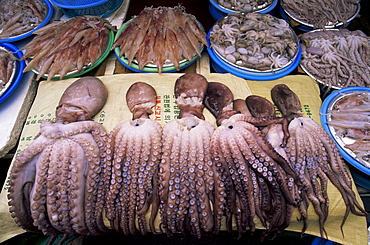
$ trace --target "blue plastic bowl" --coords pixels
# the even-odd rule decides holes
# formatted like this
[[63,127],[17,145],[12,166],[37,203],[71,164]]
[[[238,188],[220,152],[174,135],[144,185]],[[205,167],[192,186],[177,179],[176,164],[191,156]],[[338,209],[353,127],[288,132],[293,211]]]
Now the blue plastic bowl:
[[313,239],[312,245],[341,245],[337,243],[333,241],[332,241],[319,237],[315,237],[314,241]]
[[211,65],[214,70],[219,73],[230,73],[239,77],[250,80],[263,81],[274,80],[288,75],[296,69],[300,62],[302,51],[300,44],[298,46],[298,51],[296,56],[294,60],[288,65],[278,70],[271,72],[272,71],[266,72],[260,72],[250,71],[243,69],[239,68],[228,63],[223,59],[219,57],[211,47],[209,38],[212,28],[210,29],[207,35],[208,46],[207,50],[211,60]]
[[239,77],[250,80],[264,81],[273,80],[289,75],[293,71],[294,71],[299,64],[301,55],[301,49],[299,45],[298,53],[294,61],[287,66],[281,69],[274,72],[253,72],[239,69],[225,62],[223,59],[219,58],[211,48],[207,48],[207,50],[211,59],[212,66],[217,72],[222,73],[230,73]]
[[14,42],[25,38],[30,36],[35,31],[46,25],[50,20],[53,15],[54,11],[53,7],[49,1],[47,0],[43,0],[47,7],[47,14],[44,20],[35,28],[21,35],[16,36],[11,38],[5,39],[0,39],[0,43],[5,43]]
[[[17,87],[21,81],[23,76],[23,71],[25,67],[25,61],[23,60],[17,60],[16,63],[15,70],[15,74],[12,81],[8,81],[11,83],[9,87],[7,89],[0,97],[0,103],[4,101]],[[14,45],[10,43],[0,43],[0,47],[1,46],[12,52],[15,57],[19,59],[23,56],[23,54],[19,49],[19,48]]]
[[109,16],[117,10],[122,4],[124,0],[109,0],[102,3],[102,4],[90,7],[80,8],[63,8],[61,9],[63,14],[67,16],[68,18],[72,18],[78,16],[87,15],[98,16],[104,18]]
[[59,7],[69,9],[80,9],[94,7],[102,4],[110,0],[50,0],[53,4]]
[[335,102],[345,94],[349,94],[356,91],[366,91],[370,92],[370,88],[364,87],[346,87],[348,88],[343,88],[335,91],[330,94],[324,101],[320,110],[320,114],[321,124],[322,126],[334,140],[338,146],[340,153],[347,162],[357,169],[369,176],[370,174],[370,168],[368,168],[359,162],[356,158],[352,156],[343,148],[341,144],[339,144],[335,138],[331,129],[327,124],[329,120],[328,110],[332,107]]
[[360,186],[368,190],[370,190],[370,184],[369,177],[364,174],[360,173],[352,172],[351,171],[352,177],[353,178],[355,183]]
[[[215,20],[217,20],[225,16],[230,13],[234,13],[239,11],[233,11],[228,9],[221,6],[214,0],[209,0],[210,4],[209,5],[209,9],[212,16]],[[273,3],[265,8],[255,11],[256,12],[261,13],[265,13],[272,14],[273,16],[274,11],[273,11],[278,2],[278,0],[274,0]]]

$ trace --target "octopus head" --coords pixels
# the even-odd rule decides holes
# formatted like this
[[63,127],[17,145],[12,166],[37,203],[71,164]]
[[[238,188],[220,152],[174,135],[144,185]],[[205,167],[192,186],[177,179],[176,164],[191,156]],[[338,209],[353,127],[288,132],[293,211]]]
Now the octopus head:
[[137,82],[132,84],[128,90],[126,94],[126,102],[130,110],[133,114],[133,120],[140,118],[149,118],[149,115],[153,113],[151,108],[156,105],[156,99],[157,95],[155,89],[150,85],[146,83],[142,82]]
[[246,101],[242,99],[235,99],[233,102],[233,110],[237,111],[237,112],[248,116],[252,116],[251,112],[250,111],[247,106]]
[[79,121],[90,120],[94,115],[100,111],[105,104],[108,96],[107,90],[105,86],[101,80],[95,77],[89,76],[80,78],[71,84],[65,91],[62,96],[56,109],[56,117],[57,121],[62,121],[63,123],[67,123]]
[[204,99],[204,103],[207,108],[217,119],[217,124],[220,125],[222,121],[237,113],[233,108],[233,102],[234,98],[233,94],[229,88],[225,85],[221,83],[217,82],[210,82],[207,89],[205,98]]
[[274,86],[274,87],[271,91],[271,95],[272,99],[281,112],[283,116],[289,120],[290,121],[297,117],[303,116],[302,115],[301,111],[300,113],[301,105],[300,101],[298,97],[287,85],[283,84],[279,84]]
[[176,80],[175,86],[175,90],[174,92],[177,99],[177,103],[181,111],[179,118],[187,117],[191,116],[195,116],[201,119],[205,119],[202,113],[204,108],[203,103],[204,97],[208,86],[208,82],[206,78],[202,75],[194,73],[188,73],[183,75]]
[[275,109],[272,103],[267,99],[261,96],[255,95],[250,95],[245,99],[245,103],[246,103],[249,110],[254,117],[266,117],[275,116]]

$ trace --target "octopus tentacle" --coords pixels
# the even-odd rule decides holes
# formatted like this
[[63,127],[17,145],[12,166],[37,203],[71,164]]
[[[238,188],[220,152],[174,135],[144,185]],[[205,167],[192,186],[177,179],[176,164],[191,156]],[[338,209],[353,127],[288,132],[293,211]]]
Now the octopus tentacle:
[[[106,197],[106,217],[110,220],[110,224],[113,230],[120,231],[119,218],[122,211],[119,211],[122,207],[120,203],[117,203],[117,199],[120,194],[119,191],[120,189],[127,190],[128,186],[123,187],[124,183],[122,178],[120,177],[122,174],[122,166],[120,162],[121,157],[124,155],[123,151],[125,151],[126,147],[123,147],[116,149],[117,142],[123,137],[118,135],[122,132],[121,130],[121,125],[117,125],[110,133],[107,141],[106,150],[105,148],[106,154],[105,161],[106,165],[104,168],[105,172],[104,177],[107,184],[105,188],[107,192]],[[118,137],[114,137],[115,134]]]
[[[71,147],[73,147],[67,138],[66,140],[61,140],[62,148],[61,148],[63,155],[62,153],[60,161],[61,163],[61,177],[59,185],[60,185],[60,191],[59,189],[60,194],[59,201],[60,199],[61,203],[58,209],[58,213],[62,216],[65,222],[61,223],[62,227],[60,230],[67,234],[74,234],[74,233],[73,229],[69,226],[69,222],[68,222],[70,218],[69,215],[69,193],[70,181],[68,177],[69,175],[69,162],[71,155]],[[55,147],[55,145],[52,146]]]
[[[86,159],[84,156],[83,147],[74,147],[72,149],[70,165],[71,182],[69,190],[70,190],[70,198],[71,196],[70,205],[70,219],[71,219],[70,223],[73,229],[79,234],[87,234],[87,228],[84,222],[84,213],[82,210],[83,204],[85,198],[84,191],[85,193],[84,175],[86,175],[86,166],[79,163],[84,163]],[[78,200],[83,203],[75,202]],[[78,144],[73,144],[76,146]]]
[[35,185],[30,193],[31,199],[30,201],[31,215],[34,221],[34,225],[45,234],[51,234],[55,235],[59,233],[53,227],[50,223],[48,219],[46,201],[47,195],[47,191],[46,186],[42,184],[45,183],[47,175],[41,173],[46,173],[49,166],[48,161],[52,150],[52,146],[48,146],[37,158],[35,168],[37,173],[35,177],[35,182],[39,185]]
[[[19,154],[13,164],[12,169],[10,173],[10,184],[8,197],[10,209],[9,210],[16,223],[25,230],[38,232],[38,230],[33,224],[33,220],[31,216],[30,205],[31,198],[29,196],[35,183],[36,171],[35,173],[34,169],[40,157],[39,153],[43,151],[44,148],[53,143],[53,141],[41,135],[30,144],[26,149]],[[21,200],[18,199],[18,194],[21,198]]]
[[[141,148],[141,138],[137,137],[136,133],[132,142],[132,146],[128,146],[131,151],[127,159],[130,162],[128,174],[130,177],[130,183],[129,202],[127,207],[128,211],[128,221],[127,219],[129,229],[131,234],[133,235],[137,234],[137,231],[135,223],[137,202],[138,196],[138,176],[139,168],[138,164],[140,160],[140,150],[138,151],[136,150]],[[138,216],[138,218],[139,224],[141,220]],[[145,232],[145,230],[141,232]]]
[[[188,216],[192,216],[194,212],[190,214],[190,209],[195,209],[191,207],[191,198],[193,202],[195,197],[194,192],[195,186],[193,186],[190,180],[194,178],[194,168],[191,169],[191,162],[193,158],[191,154],[193,150],[191,140],[191,132],[187,130],[183,130],[179,135],[181,143],[180,150],[180,155],[177,162],[172,166],[176,166],[175,171],[175,175],[172,179],[174,188],[176,193],[175,193],[178,198],[177,203],[178,201],[177,221],[174,222],[181,233],[186,234],[186,230],[185,228],[186,224],[190,222]],[[185,119],[181,119],[182,121]]]
[[[167,219],[167,211],[168,193],[170,173],[170,168],[171,168],[169,160],[170,150],[168,150],[172,148],[172,141],[164,141],[162,148],[162,156],[161,161],[159,166],[158,177],[158,194],[160,198],[160,210],[161,222],[160,227],[166,230],[168,226]],[[171,131],[166,129],[169,128],[165,126],[163,130],[163,135],[167,135],[165,134],[171,135]],[[172,140],[175,134],[174,132],[173,135],[168,137]]]
[[[46,180],[47,179],[46,185],[47,189],[47,196],[46,200],[47,204],[47,215],[49,218],[50,222],[55,229],[65,232],[68,228],[64,231],[64,227],[68,226],[69,216],[68,212],[66,217],[62,215],[60,209],[64,202],[61,199],[62,189],[61,191],[62,186],[61,182],[62,178],[62,171],[65,171],[62,167],[63,161],[64,156],[63,151],[65,147],[65,142],[62,140],[57,140],[53,145],[52,149],[53,153],[48,160],[49,160],[49,167],[46,172],[47,174]],[[65,158],[69,158],[68,154]]]
[[[326,150],[328,154],[328,162],[330,167],[330,171],[332,171],[335,173],[336,179],[344,190],[346,194],[351,201],[352,206],[350,204],[351,211],[355,214],[363,216],[367,213],[366,212],[356,199],[354,191],[352,189],[352,184],[351,179],[347,170],[340,156],[338,149],[333,141],[324,130],[311,120],[304,120],[308,121],[308,125],[312,126],[316,130],[320,130],[321,134],[321,141]],[[359,211],[355,211],[355,207],[359,209]]]
[[[352,185],[351,179],[348,172],[343,163],[338,150],[333,140],[331,140],[329,136],[325,131],[323,131],[325,130],[312,120],[308,120],[304,118],[301,118],[302,122],[309,128],[313,130],[317,130],[318,133],[319,131],[320,138],[323,145],[328,153],[329,160],[328,163],[330,163],[331,167],[336,174],[342,178],[339,179],[343,180],[343,185],[347,186],[351,189]],[[353,190],[347,190],[350,192]]]
[[[286,177],[274,160],[267,154],[262,150],[260,145],[254,143],[253,146],[247,149],[246,148],[242,148],[246,155],[247,156],[251,154],[253,155],[254,163],[251,164],[252,168],[258,172],[256,173],[263,173],[261,172],[271,171],[272,176],[263,175],[264,178],[270,182],[274,179],[280,187],[284,194],[284,196],[288,199],[290,204],[296,205],[297,203],[296,197],[292,194],[292,190],[288,186],[285,180]],[[244,141],[249,142],[255,142],[257,137],[262,138],[257,128],[249,124],[243,124],[246,128],[240,128],[241,133],[244,137]],[[266,162],[265,166],[264,166],[263,162]]]
[[[222,219],[225,199],[224,198],[225,194],[224,189],[224,185],[218,173],[215,168],[210,151],[209,150],[211,147],[211,139],[214,131],[214,127],[208,123],[202,122],[203,127],[198,129],[197,149],[198,157],[199,161],[205,163],[202,165],[197,165],[198,169],[203,170],[204,174],[200,173],[197,174],[197,179],[203,178],[200,180],[205,183],[198,186],[202,189],[198,192],[207,194],[203,197],[205,205],[201,205],[201,209],[206,209],[202,214],[202,228],[207,232],[211,231],[213,228],[216,235],[218,233],[221,226],[221,219]],[[213,204],[213,209],[214,217],[211,216],[212,212],[211,203]],[[204,128],[207,130],[199,131]]]
[[71,137],[74,141],[81,146],[83,150],[86,155],[86,164],[84,167],[84,183],[86,192],[84,194],[85,199],[83,204],[84,206],[84,217],[87,229],[88,229],[88,234],[99,234],[100,231],[97,225],[97,221],[102,219],[100,214],[96,216],[95,208],[98,201],[97,198],[98,187],[102,172],[100,163],[101,159],[100,154],[100,149],[97,143],[93,138],[92,134],[78,134],[78,135]]
[[[284,137],[283,142],[286,142],[289,137],[288,127],[288,123],[286,119],[282,120],[280,120],[284,118],[269,117],[263,118],[258,118],[250,117],[243,115],[237,115],[233,116],[239,118],[236,120],[242,120],[247,122],[255,126],[265,126],[273,124],[280,123],[282,124],[283,131],[285,136]],[[284,169],[284,171],[294,178],[296,179],[297,178],[295,173],[287,161],[278,153],[275,150],[270,144],[267,140],[264,139],[264,137],[255,137],[258,143],[265,152]],[[254,132],[257,132],[257,128],[253,127]],[[286,143],[282,143],[282,146],[285,146]],[[248,130],[253,128],[252,128],[248,128]]]
[[268,227],[267,226],[266,220],[263,214],[262,209],[260,197],[261,189],[258,183],[258,178],[255,172],[249,167],[248,166],[248,171],[250,175],[252,184],[253,186],[252,190],[253,190],[252,196],[252,200],[254,203],[255,209],[255,213],[261,222],[261,223],[264,227]]
[[154,177],[160,157],[162,130],[161,126],[158,123],[151,120],[146,120],[145,123],[148,124],[146,127],[150,127],[152,134],[148,135],[143,141],[144,147],[143,145],[141,155],[143,156],[139,175],[140,178],[139,183],[139,191],[141,195],[140,206],[137,211],[137,214],[141,216],[145,219],[144,213],[145,215],[149,209],[149,205],[153,199],[153,185],[154,185],[152,181]]
[[[214,164],[213,169],[217,171],[215,173],[217,177],[216,178],[217,182],[215,182],[215,198],[221,202],[221,205],[215,205],[214,210],[214,215],[218,225],[216,227],[215,233],[219,231],[218,229],[223,214],[223,210],[225,211],[227,218],[226,226],[229,233],[232,230],[231,225],[231,218],[230,211],[228,207],[229,203],[235,203],[231,200],[234,200],[233,195],[229,194],[233,191],[230,190],[231,186],[230,185],[231,181],[228,173],[226,172],[227,166],[226,160],[224,159],[224,155],[222,155],[221,151],[220,130],[215,130],[212,136],[211,143],[210,152],[213,157]],[[227,195],[229,198],[225,199]],[[218,180],[220,182],[217,184]],[[220,198],[216,197],[220,196]]]
[[[180,162],[185,163],[187,158],[187,154],[182,154],[188,152],[188,145],[182,145],[182,142],[186,142],[188,139],[186,133],[184,134],[176,135],[173,140],[172,147],[172,152],[170,155],[170,159],[166,159],[170,162],[170,174],[168,192],[169,198],[166,213],[167,211],[167,222],[169,226],[169,231],[167,232],[175,233],[179,230],[184,232],[184,223],[179,220],[182,223],[178,223],[178,213],[175,211],[178,207],[177,204],[179,201],[181,193],[180,190],[180,185],[176,185],[175,179],[180,177]],[[164,139],[166,141],[168,140],[165,136]],[[185,182],[183,179],[182,184]],[[185,178],[185,176],[182,177]]]
[[[190,195],[189,204],[190,225],[193,232],[197,238],[201,238],[201,224],[202,220],[200,206],[203,203],[208,200],[202,200],[202,195],[204,198],[205,194],[199,191],[199,187],[203,187],[202,177],[198,178],[197,173],[197,168],[196,163],[198,162],[197,155],[201,152],[197,148],[197,141],[198,143],[197,137],[190,137],[189,142],[189,153],[188,166],[189,170],[188,174],[190,179],[194,180],[196,181],[189,181],[189,197]],[[200,168],[199,171],[203,171]]]
[[256,175],[255,171],[251,171],[252,174],[256,176],[257,184],[255,191],[257,196],[256,197],[257,200],[255,200],[256,204],[256,213],[261,222],[264,227],[267,227],[267,223],[268,219],[267,212],[271,205],[270,200],[270,193],[268,187],[265,182],[263,178]]
[[[305,140],[307,149],[311,149],[311,151],[306,151],[306,156],[308,161],[307,170],[308,175],[311,180],[311,183],[316,196],[319,200],[321,204],[321,207],[326,217],[328,214],[328,206],[329,204],[327,192],[326,185],[328,179],[322,170],[320,166],[321,164],[325,164],[323,160],[327,158],[327,153],[323,147],[321,141],[317,135],[312,135]],[[306,136],[310,135],[307,129],[302,128],[303,132],[302,134]],[[316,180],[319,179],[320,183]]]
[[318,198],[315,192],[315,184],[316,176],[310,176],[307,172],[308,169],[313,162],[309,160],[309,154],[311,154],[311,150],[309,147],[309,139],[306,139],[306,132],[297,129],[295,132],[296,138],[301,140],[300,146],[302,147],[303,155],[304,158],[302,160],[305,165],[304,172],[305,173],[301,176],[301,180],[304,184],[307,194],[308,199],[310,200],[313,205],[314,209],[319,217],[319,221],[320,231],[322,237],[327,237],[327,234],[324,228],[324,224],[328,214],[322,208],[320,198]]
[[224,210],[227,208],[225,207],[226,201],[226,196],[225,185],[220,176],[215,166],[213,164],[210,169],[214,174],[214,196],[215,201],[213,203],[213,207],[214,219],[213,217],[214,223],[214,234],[218,234],[220,230],[222,218],[224,214]]
[[249,170],[249,166],[247,165],[247,161],[244,157],[242,152],[238,149],[245,147],[250,147],[247,145],[240,145],[241,140],[238,138],[242,136],[239,134],[235,134],[235,129],[232,133],[234,137],[228,136],[230,146],[231,154],[235,157],[234,162],[236,168],[235,170],[235,174],[239,173],[240,175],[235,178],[233,183],[237,182],[241,182],[241,187],[240,191],[237,189],[240,197],[243,202],[244,208],[243,208],[247,213],[247,226],[249,226],[252,232],[255,230],[255,225],[253,221],[256,212],[254,203],[252,198],[249,197],[253,196],[252,182],[250,176]]

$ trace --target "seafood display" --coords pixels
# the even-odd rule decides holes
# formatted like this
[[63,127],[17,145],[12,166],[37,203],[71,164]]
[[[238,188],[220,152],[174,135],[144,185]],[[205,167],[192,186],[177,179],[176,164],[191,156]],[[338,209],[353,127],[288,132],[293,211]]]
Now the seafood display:
[[314,29],[325,29],[326,26],[336,26],[342,24],[346,24],[349,19],[355,15],[359,7],[360,0],[343,0],[339,1],[335,0],[323,0],[319,1],[313,0],[282,0],[281,4],[283,8],[291,17],[304,23],[312,25]]
[[96,62],[109,47],[110,32],[113,28],[110,23],[106,20],[96,16],[78,16],[65,21],[56,21],[41,28],[34,32],[37,36],[31,41],[23,47],[24,55],[22,58],[28,62],[24,72],[32,70],[39,74],[36,79],[38,80],[43,76],[47,76],[48,81],[57,76],[60,80],[70,73],[79,73]]
[[39,135],[30,145],[17,156],[10,173],[10,184],[8,197],[9,201],[10,212],[16,223],[25,230],[36,232],[42,231],[46,235],[55,236],[61,234],[79,235],[103,234],[107,229],[103,223],[102,211],[104,199],[102,179],[103,172],[101,162],[104,156],[103,152],[107,139],[107,133],[102,125],[89,119],[101,110],[107,99],[107,91],[104,84],[98,79],[94,77],[83,77],[71,84],[64,92],[56,109],[56,121],[45,120],[41,123]]
[[254,71],[274,71],[283,68],[292,62],[297,55],[299,47],[298,39],[296,35],[285,20],[277,18],[271,15],[253,12],[245,14],[243,13],[229,14],[225,17],[220,19],[212,28],[209,38],[210,42],[210,46],[215,52],[218,55],[229,63],[239,68]]
[[[161,162],[159,166],[157,181],[158,185],[159,207],[161,222],[161,226],[168,235],[176,233],[191,234],[200,239],[205,234],[217,234],[220,229],[225,207],[225,187],[218,172],[212,160],[212,155],[210,149],[214,126],[204,120],[203,111],[203,99],[208,86],[208,81],[200,74],[189,73],[177,78],[175,86],[175,94],[180,111],[179,118],[171,121],[164,126],[163,133],[163,142]],[[151,213],[156,213],[155,208]]]
[[[286,160],[276,152],[269,142],[265,140],[261,132],[257,127],[278,123],[283,125],[284,133],[282,145],[285,145],[286,140],[289,135],[287,129],[287,119],[269,116],[259,118],[251,116],[245,103],[233,103],[233,94],[226,85],[216,82],[211,82],[208,88],[205,100],[205,105],[217,118],[218,127],[213,134],[211,144],[211,153],[213,161],[225,184],[226,189],[227,211],[228,221],[235,220],[239,236],[249,228],[253,233],[255,229],[255,218],[259,219],[266,229],[261,239],[273,238],[289,226],[293,211],[299,205],[298,180],[297,175]],[[230,230],[231,224],[227,224]]]
[[173,7],[161,7],[155,8],[151,7],[147,7],[137,16],[132,19],[114,42],[112,49],[119,47],[119,57],[127,58],[129,67],[133,61],[137,63],[140,70],[149,65],[154,65],[158,68],[158,73],[162,73],[162,68],[165,64],[172,63],[178,71],[180,68],[179,63],[184,59],[190,61],[194,59],[196,55],[201,56],[200,51],[203,45],[207,45],[206,36],[202,28],[193,15],[186,13],[184,7],[179,6]]
[[329,181],[337,188],[341,195],[345,204],[346,209],[341,226],[343,237],[343,226],[350,212],[356,215],[363,216],[367,216],[367,213],[357,200],[355,193],[352,188],[352,180],[344,162],[334,141],[322,127],[310,118],[301,116],[300,113],[301,104],[296,94],[285,84],[278,84],[271,91],[271,97],[284,116],[290,116],[289,129],[290,136],[286,145],[285,151],[291,167],[293,168],[300,182],[299,189],[301,197],[299,205],[299,210],[301,214],[301,219],[304,223],[303,232],[308,227],[307,209],[310,203],[311,203],[318,216],[321,236],[325,238],[327,234],[324,227],[325,222],[329,214],[329,207],[330,203],[328,198],[327,185]]
[[48,9],[44,1],[40,0],[2,0],[0,3],[0,39],[7,39],[24,34],[32,30],[38,26],[43,22],[46,17]]
[[[145,217],[152,201],[158,199],[153,193],[153,177],[159,165],[161,153],[162,137],[162,128],[159,123],[149,118],[149,115],[153,113],[152,109],[156,104],[156,92],[152,86],[142,82],[136,82],[127,90],[126,99],[129,109],[133,114],[133,118],[118,125],[113,129],[109,135],[106,146],[106,153],[104,171],[104,180],[106,187],[106,215],[111,224],[111,228],[116,231],[122,231],[125,235],[146,234],[147,230],[146,218]],[[152,219],[150,229],[154,232],[153,220]]]
[[355,91],[344,93],[335,100],[328,110],[327,113],[328,119],[327,124],[332,127],[332,131],[335,136],[338,143],[351,155],[362,164],[368,168],[370,168],[370,141],[369,122],[370,114],[370,95],[368,91]]
[[13,55],[13,53],[6,49],[0,46],[0,96],[2,95],[5,90],[6,90],[10,83],[9,83],[12,79],[14,75],[15,71],[16,62],[17,58]]
[[[176,78],[174,94],[179,111],[178,117],[169,121],[162,126],[153,119],[159,98],[154,87],[142,81],[131,83],[126,92],[126,103],[132,118],[114,126],[109,134],[100,123],[89,120],[101,110],[107,98],[107,91],[100,79],[93,77],[85,77],[78,79],[65,90],[56,109],[56,121],[42,120],[38,135],[15,159],[10,174],[8,194],[10,213],[17,225],[28,231],[38,232],[55,237],[60,234],[89,236],[121,233],[126,236],[163,233],[170,237],[176,234],[190,235],[200,239],[218,234],[223,227],[240,237],[247,231],[257,235],[256,229],[262,229],[260,240],[273,239],[290,226],[296,218],[294,212],[303,224],[302,233],[305,233],[311,222],[319,223],[322,237],[327,237],[324,225],[329,213],[329,196],[328,189],[336,187],[344,202],[342,228],[350,213],[363,216],[368,215],[357,201],[350,177],[335,145],[323,129],[311,119],[302,117],[299,109],[301,105],[297,96],[286,87],[280,84],[271,91],[273,100],[285,117],[276,117],[275,107],[265,98],[255,95],[235,100],[232,91],[221,82],[208,82],[205,76],[194,73],[186,73]],[[311,204],[318,215],[317,222],[307,213]],[[216,119],[216,127],[205,119],[213,115]],[[212,115],[205,111],[205,106]]]
[[245,1],[231,0],[217,0],[216,2],[221,6],[229,10],[240,12],[246,12],[257,11],[266,8],[271,5],[274,1],[275,0],[249,0]]
[[303,34],[300,38],[302,45],[302,50],[301,67],[309,74],[314,77],[317,81],[330,88],[342,88],[352,86],[359,86],[370,87],[370,39],[361,30],[351,31],[344,29],[337,30],[314,31]]

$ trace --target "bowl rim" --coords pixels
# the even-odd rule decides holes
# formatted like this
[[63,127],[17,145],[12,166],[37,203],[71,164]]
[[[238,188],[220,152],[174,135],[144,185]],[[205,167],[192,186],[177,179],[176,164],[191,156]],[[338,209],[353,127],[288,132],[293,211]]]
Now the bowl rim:
[[8,81],[11,83],[9,87],[4,91],[0,97],[0,103],[2,102],[11,95],[20,83],[22,81],[23,75],[23,70],[25,67],[25,61],[23,60],[19,60],[23,55],[22,51],[21,51],[14,45],[10,43],[0,43],[0,46],[4,47],[6,49],[11,51],[18,60],[16,60],[16,65],[12,81]]
[[[85,8],[94,7],[104,3],[110,0],[96,0],[92,3],[88,4],[73,4],[67,3],[69,4],[65,4],[62,2],[68,2],[64,0],[63,1],[57,0],[50,0],[53,4],[59,7],[69,9],[81,9]],[[74,1],[79,3],[82,1]]]
[[296,59],[288,66],[282,69],[275,72],[263,73],[262,72],[256,73],[245,71],[242,70],[230,65],[222,60],[216,55],[212,49],[208,48],[207,47],[208,53],[212,61],[218,65],[222,69],[234,75],[241,77],[245,79],[260,81],[274,80],[285,76],[286,75],[290,74],[299,64],[301,53],[301,48],[299,45],[299,53]]
[[[77,12],[80,10],[86,10],[84,9],[90,10],[96,7],[84,7],[82,8],[61,8],[62,13],[68,17],[68,18],[72,18],[77,16],[84,15]],[[114,13],[117,9],[121,7],[124,1],[125,0],[113,0],[115,5],[113,7],[115,8],[107,9],[109,10],[105,12],[97,15],[95,14],[91,14],[97,16],[98,16],[102,18],[105,18],[109,16]],[[109,1],[106,1],[100,4],[104,4]],[[99,7],[98,5],[97,7]]]
[[327,122],[331,120],[329,120],[328,110],[335,104],[335,102],[349,94],[356,92],[365,92],[365,91],[370,93],[370,88],[364,87],[354,87],[350,87],[344,88],[334,91],[330,94],[326,98],[323,103],[320,110],[320,116],[321,124],[324,129],[335,142],[338,147],[340,153],[346,161],[359,170],[365,174],[370,175],[370,169],[365,166],[360,162],[354,156],[349,153],[350,151],[345,149],[337,140],[334,134],[334,128],[328,125]]
[[[225,13],[233,13],[244,12],[246,11],[232,10],[223,6],[216,2],[216,0],[209,0],[212,5],[218,10]],[[273,0],[271,4],[265,6],[251,11],[249,12],[253,12],[266,13],[274,9],[278,2],[278,0]]]
[[46,4],[48,11],[47,9],[47,14],[44,20],[37,26],[33,29],[27,32],[10,38],[4,39],[0,39],[0,43],[9,42],[13,42],[18,41],[22,39],[26,38],[33,34],[33,32],[34,32],[47,24],[53,16],[54,12],[53,6],[51,4],[48,0],[41,0]]

